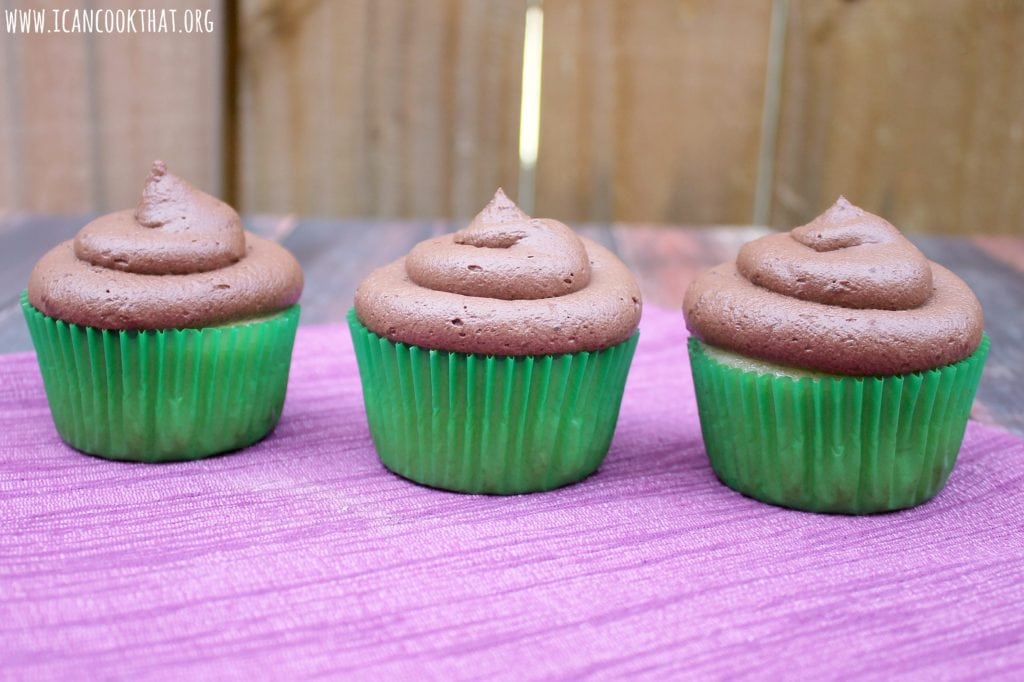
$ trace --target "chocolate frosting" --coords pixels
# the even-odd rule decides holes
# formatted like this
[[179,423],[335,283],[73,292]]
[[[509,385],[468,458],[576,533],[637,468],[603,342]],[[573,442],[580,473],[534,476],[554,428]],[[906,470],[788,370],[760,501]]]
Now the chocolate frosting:
[[358,319],[372,331],[393,341],[456,352],[496,355],[538,355],[597,350],[625,341],[635,331],[641,312],[641,296],[634,276],[613,253],[592,241],[579,237],[560,221],[529,218],[499,189],[490,202],[464,230],[421,242],[405,257],[372,272],[357,288],[355,303]]
[[228,205],[167,172],[165,164],[158,160],[153,166],[137,208],[104,215],[83,227],[74,239],[59,244],[40,259],[31,273],[28,289],[29,302],[48,316],[73,323],[107,329],[142,329],[197,328],[262,316],[284,309],[298,301],[304,283],[300,265],[285,248],[243,230],[238,214]]
[[722,264],[702,275],[686,292],[683,309],[689,331],[707,343],[767,361],[830,373],[859,376],[900,374],[938,367],[964,359],[976,349],[982,336],[983,318],[980,304],[968,286],[953,273],[926,258],[888,222],[857,207],[841,197],[829,210],[808,224],[785,233],[766,236],[742,246],[736,262]]

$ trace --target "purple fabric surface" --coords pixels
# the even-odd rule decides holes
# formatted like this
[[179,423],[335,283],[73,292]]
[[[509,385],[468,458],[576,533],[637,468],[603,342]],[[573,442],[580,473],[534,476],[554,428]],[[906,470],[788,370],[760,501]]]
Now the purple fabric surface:
[[81,455],[61,444],[51,423],[33,355],[0,357],[0,677],[42,679],[75,677],[204,679],[329,676],[460,678],[735,676],[806,678],[907,675],[925,678],[1024,674],[1024,441],[973,422],[949,485],[932,503],[908,512],[865,518],[828,517],[777,509],[744,498],[717,483],[703,453],[679,313],[647,309],[612,451],[600,472],[581,484],[551,493],[511,498],[469,496],[428,490],[399,479],[380,468],[368,434],[348,332],[340,325],[300,329],[285,415],[273,436],[247,451],[199,462],[156,466],[111,463]]

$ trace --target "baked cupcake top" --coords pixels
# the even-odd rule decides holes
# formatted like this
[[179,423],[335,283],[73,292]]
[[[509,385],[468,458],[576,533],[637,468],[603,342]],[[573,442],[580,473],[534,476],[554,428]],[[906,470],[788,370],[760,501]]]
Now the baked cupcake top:
[[355,298],[356,317],[370,330],[393,341],[434,349],[489,355],[540,355],[599,350],[623,342],[635,332],[641,313],[641,297],[637,282],[625,265],[609,250],[572,232],[566,225],[554,220],[529,218],[500,190],[465,230],[419,242],[407,256],[372,272],[358,287]]
[[253,318],[277,312],[297,302],[303,287],[303,273],[296,259],[283,247],[245,231],[235,209],[169,173],[162,161],[153,164],[138,207],[101,216],[83,227],[74,238],[58,245],[40,259],[31,273],[28,288],[29,302],[46,315],[71,323],[107,329],[131,330],[205,327]]
[[967,284],[947,269],[929,260],[890,223],[853,205],[842,197],[829,209],[809,223],[785,233],[769,235],[743,245],[735,263],[724,263],[705,273],[687,289],[683,309],[689,331],[709,344],[768,361],[836,374],[865,376],[899,374],[934,368],[958,361],[973,353],[981,341],[983,322],[982,308]]

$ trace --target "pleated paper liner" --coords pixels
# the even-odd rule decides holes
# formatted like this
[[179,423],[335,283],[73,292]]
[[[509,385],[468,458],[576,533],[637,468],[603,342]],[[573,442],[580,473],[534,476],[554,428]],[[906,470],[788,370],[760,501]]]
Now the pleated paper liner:
[[704,443],[715,474],[730,488],[766,503],[810,511],[852,514],[864,514],[909,508],[929,500],[942,489],[955,463],[990,343],[986,334],[977,350],[965,360],[937,369],[889,377],[852,377],[796,378],[734,367],[709,356],[705,345],[691,336],[689,349]]
[[245,447],[263,438],[277,424],[284,402],[292,350],[300,312],[298,304],[265,318],[221,326],[196,329],[137,331],[114,331],[72,324],[46,316],[30,304],[23,293],[21,303],[36,351],[54,422],[62,439],[77,450],[110,459],[152,462],[188,460]]
[[575,482],[596,471],[608,451],[617,420],[626,379],[639,334],[602,351],[525,357],[487,356],[433,350],[389,341],[361,325],[352,309],[348,317],[360,372],[369,427],[380,459],[387,468],[405,478],[433,487],[471,493],[512,494],[549,490]]

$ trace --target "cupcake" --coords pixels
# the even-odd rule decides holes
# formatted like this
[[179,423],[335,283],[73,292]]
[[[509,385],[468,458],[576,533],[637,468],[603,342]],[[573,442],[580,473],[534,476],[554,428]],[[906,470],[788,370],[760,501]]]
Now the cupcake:
[[303,282],[302,269],[291,254],[278,245],[243,230],[238,214],[226,204],[170,174],[159,160],[154,164],[137,207],[105,215],[84,226],[74,239],[57,245],[36,263],[21,302],[37,354],[53,419],[60,437],[74,448],[103,458],[152,462],[198,458],[247,446],[265,436],[277,423],[283,406]]
[[718,478],[732,489],[764,502],[809,511],[862,514],[914,507],[940,492],[954,466],[989,346],[980,304],[968,286],[949,270],[927,259],[887,221],[840,200],[808,225],[752,241],[741,248],[736,262],[719,265],[698,278],[686,292],[683,309],[690,333],[689,350],[703,437],[711,464]]
[[475,493],[512,494],[552,489],[580,480],[596,470],[606,455],[615,427],[626,378],[637,341],[641,302],[637,280],[613,253],[554,220],[530,218],[500,191],[465,230],[420,242],[407,256],[372,272],[358,287],[349,322],[360,372],[369,427],[380,459],[387,468],[405,478],[436,488]]

